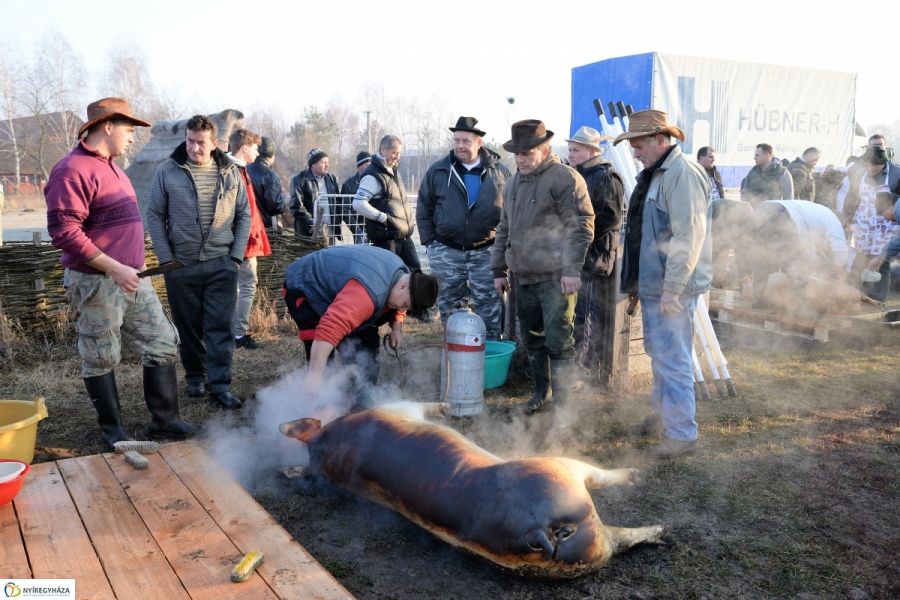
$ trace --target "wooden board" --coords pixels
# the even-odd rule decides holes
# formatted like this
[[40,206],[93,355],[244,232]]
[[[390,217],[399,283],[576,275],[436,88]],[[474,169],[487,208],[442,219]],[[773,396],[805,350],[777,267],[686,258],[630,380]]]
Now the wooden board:
[[[160,454],[148,455],[149,470],[134,470],[120,455],[110,454],[67,459],[33,466],[17,499],[0,508],[0,577],[14,579],[41,578],[75,579],[77,598],[164,599],[349,599],[353,597],[298,543],[194,441],[164,445]],[[232,567],[250,550],[262,550],[266,559],[249,580],[238,585],[229,580]]]
[[90,532],[97,554],[104,557],[104,568],[117,598],[129,598],[189,599],[188,595],[166,560],[165,556],[107,463],[102,456],[97,455],[78,460],[61,460],[58,466],[78,510],[86,530]]
[[281,598],[333,598],[337,590],[334,578],[317,563],[313,557],[282,528],[272,518],[244,489],[233,484],[230,478],[209,476],[223,470],[207,454],[194,452],[185,446],[171,445],[163,449],[162,456],[192,492],[202,506],[216,521],[242,554],[258,549],[264,552],[265,560],[256,572],[264,576],[271,587]]
[[43,579],[67,579],[76,578],[76,593],[81,597],[96,599],[111,599],[115,598],[102,566],[56,464],[51,462],[33,466],[21,491],[14,501],[17,516],[34,578]]
[[8,503],[0,508],[0,578],[6,579],[11,578],[17,573],[24,573],[23,577],[31,578],[31,572],[20,531],[13,504]]

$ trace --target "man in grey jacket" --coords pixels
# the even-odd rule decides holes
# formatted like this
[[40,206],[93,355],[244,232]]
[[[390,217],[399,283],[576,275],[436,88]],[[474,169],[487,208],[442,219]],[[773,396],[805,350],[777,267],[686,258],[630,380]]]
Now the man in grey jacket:
[[621,279],[623,292],[640,299],[646,352],[650,356],[653,375],[652,404],[655,413],[641,427],[643,433],[662,433],[664,437],[654,451],[656,457],[669,458],[695,451],[698,434],[695,412],[692,357],[693,337],[693,321],[698,295],[709,289],[711,280],[710,221],[708,217],[710,184],[704,169],[686,157],[671,139],[685,140],[684,134],[678,127],[668,124],[666,112],[647,110],[631,114],[628,132],[619,135],[614,143],[629,139],[635,158],[644,166],[630,200],[626,223],[624,256]]
[[154,250],[161,264],[178,260],[185,266],[165,274],[166,289],[173,319],[181,337],[180,353],[190,396],[202,396],[208,388],[211,399],[228,409],[238,409],[243,402],[230,391],[232,358],[234,347],[231,324],[235,307],[238,269],[243,259],[250,231],[251,217],[246,189],[237,168],[217,146],[217,128],[212,120],[202,115],[194,115],[186,124],[186,141],[174,150],[171,156],[160,164],[153,179],[145,220],[153,242]]
[[540,410],[550,398],[561,404],[567,400],[574,377],[574,312],[581,281],[580,275],[589,244],[593,241],[594,213],[585,181],[575,170],[562,164],[549,145],[554,132],[546,129],[543,122],[531,119],[512,124],[512,139],[502,146],[515,155],[518,172],[507,181],[503,191],[504,199],[491,261],[495,289],[501,294],[509,288],[507,272],[515,274],[515,303],[536,389],[524,409],[528,415]]

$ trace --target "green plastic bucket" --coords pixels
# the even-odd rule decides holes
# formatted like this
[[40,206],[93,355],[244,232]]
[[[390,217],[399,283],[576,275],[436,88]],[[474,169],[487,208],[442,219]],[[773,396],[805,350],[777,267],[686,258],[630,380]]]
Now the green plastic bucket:
[[492,389],[502,386],[506,381],[514,352],[516,348],[515,342],[506,340],[494,341],[488,340],[485,346],[484,385],[484,389]]

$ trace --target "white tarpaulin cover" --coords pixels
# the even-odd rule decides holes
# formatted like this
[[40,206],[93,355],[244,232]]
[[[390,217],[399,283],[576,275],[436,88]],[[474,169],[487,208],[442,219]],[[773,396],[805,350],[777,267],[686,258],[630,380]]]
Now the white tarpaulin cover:
[[637,110],[652,108],[666,111],[688,135],[681,149],[692,155],[702,146],[713,146],[717,152],[717,162],[728,185],[735,185],[752,165],[755,145],[763,142],[771,144],[777,157],[792,160],[812,145],[823,152],[818,165],[841,165],[852,152],[854,130],[856,74],[795,67],[656,53],[648,53],[605,60],[573,69],[573,128],[596,121],[591,102],[597,96],[604,102],[623,100]]

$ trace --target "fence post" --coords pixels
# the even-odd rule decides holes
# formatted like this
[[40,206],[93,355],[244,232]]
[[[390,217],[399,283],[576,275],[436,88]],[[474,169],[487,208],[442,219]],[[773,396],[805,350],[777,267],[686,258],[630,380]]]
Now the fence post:
[[[42,235],[40,231],[33,231],[32,234],[32,240],[33,246],[39,248],[42,243]],[[35,291],[44,291],[45,287],[45,283],[43,277],[36,277],[34,280]],[[40,275],[40,270],[35,273]]]

